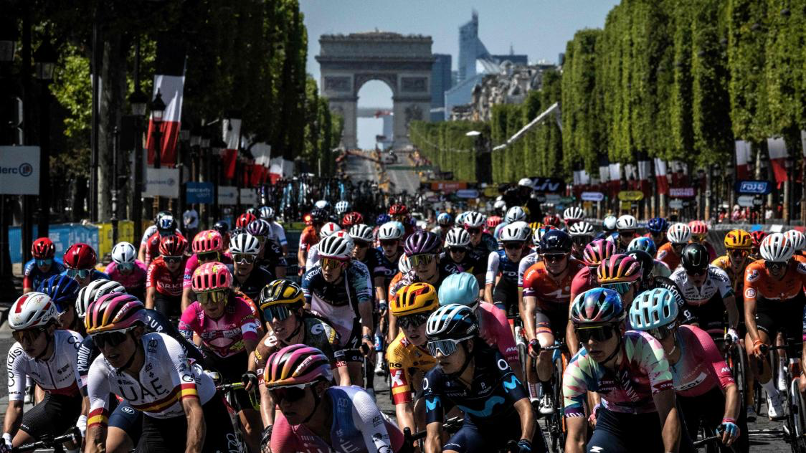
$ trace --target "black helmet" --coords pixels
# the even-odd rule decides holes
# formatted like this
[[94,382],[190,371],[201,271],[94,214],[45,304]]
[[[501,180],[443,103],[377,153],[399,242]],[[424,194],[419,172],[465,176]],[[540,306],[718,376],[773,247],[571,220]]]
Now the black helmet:
[[324,223],[328,218],[328,214],[324,209],[320,208],[313,208],[310,213],[311,220],[315,222]]
[[685,270],[689,272],[692,271],[703,271],[707,269],[710,263],[709,254],[705,246],[699,243],[692,243],[687,245],[686,245],[682,251],[682,264]]
[[220,233],[222,235],[223,235],[229,231],[229,226],[227,222],[223,221],[219,221],[214,224],[213,229]]
[[252,207],[247,209],[246,212],[247,213],[254,215],[257,218],[261,217],[260,216],[260,211],[256,208]]
[[652,272],[654,268],[654,260],[652,256],[648,253],[642,250],[634,250],[628,253],[628,254],[638,261],[641,265],[642,269],[642,278],[647,279]]
[[550,230],[544,234],[540,242],[540,252],[544,254],[547,253],[570,253],[572,248],[572,239],[566,232],[559,230]]

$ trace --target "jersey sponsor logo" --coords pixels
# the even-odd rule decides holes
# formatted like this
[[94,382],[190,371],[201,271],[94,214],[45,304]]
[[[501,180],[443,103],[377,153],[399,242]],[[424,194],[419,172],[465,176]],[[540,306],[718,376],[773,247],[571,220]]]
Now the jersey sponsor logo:
[[399,369],[395,369],[390,375],[391,377],[391,385],[392,387],[405,386],[405,383],[402,377],[403,371]]
[[744,294],[745,298],[747,298],[752,299],[756,297],[756,290],[753,288],[746,288]]
[[509,368],[509,366],[507,362],[502,358],[497,361],[497,365],[499,369],[503,371],[507,371]]
[[479,417],[489,417],[493,412],[496,406],[505,402],[504,398],[500,396],[493,396],[485,402],[484,408],[480,410],[476,410],[463,406],[457,405],[460,409],[472,415]]
[[751,269],[746,275],[745,279],[749,282],[752,282],[756,280],[760,277],[760,272],[756,269]]
[[320,323],[317,323],[312,325],[310,330],[311,334],[315,335],[319,335],[323,333],[325,330],[324,326]]
[[512,375],[510,379],[510,380],[502,382],[505,392],[509,393],[510,391],[515,389],[520,383],[520,382],[515,375]]
[[429,411],[434,411],[440,403],[440,399],[437,395],[436,397],[431,397],[426,399],[426,409]]

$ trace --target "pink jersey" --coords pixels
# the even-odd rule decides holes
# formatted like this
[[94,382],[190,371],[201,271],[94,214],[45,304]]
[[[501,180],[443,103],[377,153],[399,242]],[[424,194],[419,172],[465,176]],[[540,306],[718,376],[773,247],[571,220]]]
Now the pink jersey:
[[[188,289],[192,287],[192,277],[195,270],[199,267],[199,263],[197,255],[193,254],[185,263],[184,275],[183,282],[183,289]],[[220,262],[226,264],[233,264],[231,255],[227,252],[227,253],[221,254]]]
[[570,301],[573,302],[579,294],[597,287],[598,285],[598,279],[596,274],[591,267],[585,267],[577,272],[571,284]]
[[105,268],[105,272],[112,280],[116,281],[122,285],[128,290],[142,288],[145,286],[146,274],[147,269],[144,263],[138,260],[135,260],[135,265],[131,273],[127,274],[121,273],[117,264],[113,261]]
[[244,340],[250,340],[258,343],[259,337],[257,332],[259,325],[258,317],[252,306],[239,296],[232,295],[230,301],[227,305],[223,316],[216,320],[206,316],[200,303],[196,301],[187,308],[182,315],[179,324],[179,330],[185,338],[192,342],[193,334],[200,336],[202,340],[202,348],[212,350],[218,357],[225,358],[239,353],[245,349]]
[[695,326],[682,325],[678,329],[677,338],[680,344],[681,356],[677,363],[671,366],[675,391],[679,395],[687,397],[693,397],[702,395],[718,386],[723,390],[729,385],[735,383],[730,371],[713,340],[706,332]]
[[487,302],[481,302],[478,310],[480,321],[479,325],[480,331],[480,336],[491,346],[497,347],[508,363],[514,368],[520,365],[517,348],[515,342],[505,311]]

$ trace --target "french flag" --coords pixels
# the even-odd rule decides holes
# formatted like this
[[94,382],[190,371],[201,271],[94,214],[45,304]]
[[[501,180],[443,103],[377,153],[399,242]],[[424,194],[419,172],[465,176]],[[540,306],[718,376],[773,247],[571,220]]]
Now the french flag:
[[785,164],[786,158],[788,158],[788,153],[785,142],[783,138],[768,138],[767,141],[770,161],[774,175],[778,188],[780,188],[782,183],[789,180]]
[[655,174],[657,186],[657,190],[658,194],[669,194],[669,184],[667,176],[667,163],[658,157],[654,159]]
[[639,158],[638,165],[638,173],[640,182],[640,186],[641,190],[647,198],[651,195],[651,188],[649,183],[649,179],[651,176],[652,168],[652,164],[645,155],[644,155]]
[[749,142],[742,140],[735,140],[736,166],[736,172],[737,180],[745,180],[750,178],[749,168],[751,157],[751,146]]
[[224,164],[225,176],[228,180],[234,178],[235,174],[238,152],[240,141],[241,119],[233,118],[235,119],[224,119],[223,124],[223,140],[226,144],[226,147],[224,151]]
[[[175,166],[177,158],[177,143],[179,136],[182,110],[185,73],[186,52],[180,41],[173,35],[166,33],[161,35],[157,43],[156,62],[156,74],[154,80],[154,92],[151,100],[154,100],[158,92],[166,106],[160,128],[161,151],[160,158],[161,166]],[[156,146],[154,132],[155,126],[153,114],[149,122],[147,139],[148,163],[153,166]]]

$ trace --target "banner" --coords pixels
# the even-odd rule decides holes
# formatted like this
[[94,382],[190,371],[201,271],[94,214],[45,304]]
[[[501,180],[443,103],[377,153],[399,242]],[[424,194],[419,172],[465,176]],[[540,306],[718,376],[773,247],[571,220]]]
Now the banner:
[[736,165],[736,179],[745,179],[749,178],[749,171],[751,156],[751,146],[749,142],[741,140],[737,140],[735,143]]
[[4,146],[0,148],[0,194],[23,195],[39,195],[40,163],[40,148],[37,146]]
[[[185,79],[185,49],[180,38],[173,33],[161,33],[157,41],[156,62],[156,74],[154,79],[152,100],[156,98],[158,92],[166,106],[160,125],[160,157],[161,165],[175,166],[177,154],[177,143],[179,136],[183,99],[183,91]],[[152,115],[148,127],[147,143],[146,144],[148,163],[153,165],[156,146],[155,123]]]
[[654,161],[655,169],[655,174],[657,186],[657,190],[658,194],[668,194],[669,190],[669,185],[667,175],[667,163],[661,159],[655,157]]
[[767,141],[770,161],[777,187],[780,188],[782,183],[789,180],[786,168],[786,159],[789,157],[784,138],[768,138]]
[[600,192],[583,192],[581,195],[581,200],[586,201],[598,202],[603,200],[604,198],[604,194]]
[[240,205],[256,205],[258,202],[258,198],[256,190],[252,188],[240,188]]
[[217,198],[219,205],[237,205],[237,201],[238,193],[237,187],[231,186],[219,186],[217,193]]
[[669,196],[676,198],[695,198],[695,192],[693,187],[676,187],[669,189]]
[[188,182],[186,186],[186,199],[187,203],[192,204],[196,203],[201,204],[212,204],[214,199],[213,198],[214,184],[207,182]]
[[565,188],[565,181],[557,178],[536,177],[532,178],[533,182],[533,190],[537,192],[556,193],[563,192]]
[[228,179],[233,179],[235,172],[235,164],[238,153],[240,139],[241,119],[227,119],[229,118],[223,120],[223,140],[226,145],[225,152],[225,177]]
[[436,191],[441,191],[447,193],[451,193],[463,189],[467,189],[467,182],[459,181],[431,181],[430,186],[431,190]]
[[772,186],[771,182],[764,180],[745,180],[741,181],[737,181],[736,186],[736,192],[740,194],[755,194],[764,195],[769,194],[772,190]]
[[622,201],[638,201],[643,200],[644,196],[643,192],[639,191],[620,191],[618,194],[618,199]]
[[154,197],[156,196],[174,198],[179,198],[179,169],[161,168],[160,169],[148,168],[146,176],[146,190],[142,192],[142,197]]

